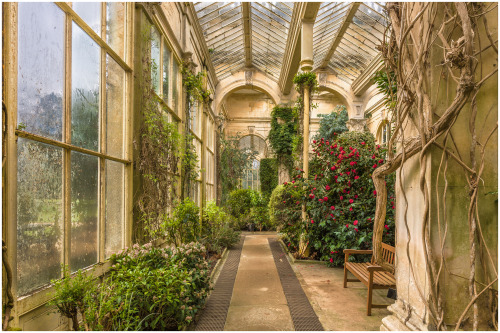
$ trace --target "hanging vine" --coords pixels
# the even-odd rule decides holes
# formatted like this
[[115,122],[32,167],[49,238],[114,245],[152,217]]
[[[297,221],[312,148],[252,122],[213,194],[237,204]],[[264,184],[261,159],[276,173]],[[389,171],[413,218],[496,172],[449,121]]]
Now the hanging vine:
[[[489,293],[490,326],[497,330],[497,291],[491,287],[498,279],[495,262],[485,240],[480,219],[478,200],[480,186],[485,169],[485,155],[487,147],[498,128],[489,117],[496,106],[496,100],[483,117],[478,118],[478,97],[489,80],[496,78],[497,68],[491,70],[483,66],[485,52],[496,59],[498,53],[497,46],[491,35],[486,17],[489,12],[496,9],[496,4],[456,3],[390,3],[386,5],[390,23],[388,37],[382,41],[381,49],[385,63],[387,77],[398,82],[397,95],[389,101],[394,104],[394,131],[389,141],[386,163],[375,170],[372,176],[377,191],[376,210],[373,240],[375,262],[387,269],[391,269],[382,258],[381,244],[386,213],[387,193],[385,177],[393,172],[398,171],[398,186],[405,206],[403,221],[407,235],[406,252],[412,278],[416,281],[415,268],[410,255],[409,244],[412,239],[408,219],[408,200],[402,181],[405,171],[402,166],[412,157],[419,157],[419,188],[424,201],[422,218],[419,224],[421,237],[415,241],[420,243],[425,252],[426,278],[430,283],[428,296],[415,284],[429,315],[431,329],[442,330],[452,327],[458,330],[472,307],[472,312],[469,316],[472,329],[478,330],[480,317],[477,303],[480,295]],[[469,198],[467,218],[469,234],[469,275],[464,278],[452,272],[444,254],[445,243],[449,228],[447,215],[448,167],[450,158],[461,167],[468,185],[465,193]],[[443,280],[443,272],[467,279],[470,301],[456,323],[445,323],[446,309]],[[452,132],[458,117],[465,113],[469,119],[468,136],[470,140],[468,156],[462,156]],[[429,164],[431,151],[441,150],[441,155],[435,181],[435,197],[431,195]],[[437,219],[431,218],[431,202],[436,198]],[[481,264],[482,274],[477,274],[476,262]],[[445,183],[441,192],[438,184],[440,179]],[[485,122],[480,127],[476,123],[479,118]],[[416,134],[412,136],[404,135],[416,129]],[[431,233],[431,228],[438,230],[437,236]],[[438,252],[432,245],[439,244]],[[455,93],[449,88],[456,85]],[[437,69],[440,75],[432,75]],[[438,82],[430,81],[437,76]],[[480,140],[477,128],[481,129]]]
[[294,150],[294,142],[297,142],[297,129],[299,120],[297,112],[292,108],[288,106],[275,106],[271,112],[271,128],[268,135],[269,143],[275,154],[279,164],[286,167],[289,175],[292,173],[293,163],[293,159],[292,154]]

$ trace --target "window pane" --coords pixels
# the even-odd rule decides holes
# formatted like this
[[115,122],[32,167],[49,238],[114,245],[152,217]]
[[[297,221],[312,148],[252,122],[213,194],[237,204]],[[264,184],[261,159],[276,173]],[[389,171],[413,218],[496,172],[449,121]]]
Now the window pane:
[[164,41],[163,56],[163,100],[169,104],[169,93],[170,65],[171,53],[165,42]]
[[89,266],[97,262],[97,239],[98,205],[98,157],[80,153],[73,151],[71,154],[71,245],[70,264],[72,272]]
[[107,2],[106,5],[106,41],[117,54],[123,58],[124,56],[124,50],[125,16],[126,10],[125,3],[121,2]]
[[124,183],[124,165],[120,163],[108,160],[106,163],[106,198],[105,231],[105,257],[108,258],[113,254],[123,248],[122,242],[124,221],[124,195],[123,191]]
[[108,54],[106,60],[107,64],[106,79],[106,150],[108,154],[119,157],[123,157],[124,116],[124,100],[125,78],[125,72],[118,63],[113,60]]
[[179,72],[177,60],[173,59],[173,67],[172,74],[173,78],[172,83],[172,105],[174,112],[178,113],[177,106],[179,105],[177,100],[178,98],[178,86],[177,88],[178,82],[178,72]]
[[155,92],[159,95],[159,67],[161,63],[160,56],[160,36],[156,28],[152,27],[152,31],[151,36],[152,40],[151,47],[151,67],[152,73],[151,71],[152,86]]
[[61,230],[63,218],[62,199],[62,149],[25,139],[19,137],[18,142],[17,207],[17,255],[18,295],[24,294],[36,288],[49,283],[51,279],[59,278],[61,272],[60,268],[61,260],[62,243]]
[[101,37],[101,2],[73,2],[73,9],[90,27],[92,29]]
[[89,149],[98,151],[99,131],[99,90],[100,56],[100,48],[83,30],[73,23],[72,48],[72,137],[72,144]]
[[62,112],[63,104],[62,100],[64,83],[64,23],[65,15],[57,6],[51,3],[26,3],[20,2],[18,8],[18,125],[27,131],[57,140],[62,140]]

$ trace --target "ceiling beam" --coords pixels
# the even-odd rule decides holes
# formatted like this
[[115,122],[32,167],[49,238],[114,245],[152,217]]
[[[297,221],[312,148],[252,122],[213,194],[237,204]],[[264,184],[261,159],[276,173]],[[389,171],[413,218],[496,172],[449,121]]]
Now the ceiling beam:
[[283,94],[289,94],[293,85],[293,79],[299,68],[301,54],[300,50],[301,46],[300,35],[301,37],[301,26],[303,21],[314,22],[316,18],[321,3],[317,2],[299,2],[294,4],[292,16],[285,49],[284,56],[280,73],[280,77],[278,82],[280,89]]
[[332,40],[332,44],[331,44],[329,49],[318,68],[324,69],[327,67],[330,60],[341,41],[345,32],[349,26],[356,12],[361,4],[360,2],[353,2],[350,6],[342,23],[336,34],[334,36]]
[[251,40],[252,42],[251,33],[251,10],[250,6],[251,6],[250,2],[242,2],[242,16],[244,32],[245,55],[245,67],[252,67],[252,59]]

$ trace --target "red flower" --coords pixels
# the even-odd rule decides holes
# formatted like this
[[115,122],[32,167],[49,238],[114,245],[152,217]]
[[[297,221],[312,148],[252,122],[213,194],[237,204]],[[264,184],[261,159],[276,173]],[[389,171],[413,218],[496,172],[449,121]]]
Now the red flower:
[[348,224],[345,225],[347,229],[349,226]]
[[354,209],[351,207],[350,206],[349,211],[352,211]]
[[383,159],[381,159],[380,161],[379,159],[379,164],[382,164],[383,163]]
[[283,201],[283,203],[286,203],[286,201]]
[[374,190],[373,193],[375,196],[377,194],[376,190]]
[[298,206],[299,202],[299,201],[297,201],[296,203]]
[[375,164],[374,163],[373,168],[376,168],[377,166],[377,164]]
[[331,210],[335,210],[335,207],[333,206],[330,207]]
[[365,142],[361,142],[362,145],[365,145]]
[[354,179],[359,179],[359,176],[355,176]]
[[314,220],[311,219],[311,223],[314,224]]
[[358,232],[358,228],[354,228],[355,231]]
[[313,140],[313,143],[316,144],[316,140]]
[[372,155],[372,159],[375,159],[377,157],[374,155]]
[[327,184],[325,188],[327,191],[330,190],[330,186],[328,185]]
[[284,185],[287,185],[287,182],[284,182]]
[[353,199],[350,199],[349,202],[350,203],[352,204],[354,201]]
[[392,209],[395,209],[395,206],[392,206]]
[[330,263],[333,263],[333,258],[330,258]]
[[335,144],[334,143],[333,148],[336,148],[337,146],[337,144]]
[[336,169],[335,165],[334,167],[333,165],[331,168],[332,171]]
[[353,196],[357,199],[358,197],[358,195]]
[[314,194],[310,194],[309,197],[312,199],[314,199],[315,195],[314,197]]
[[319,202],[323,202],[323,200],[321,199],[319,199]]
[[325,203],[328,199],[329,198],[325,196],[323,199],[324,202],[325,200]]
[[340,196],[340,200],[343,200],[343,196]]
[[384,225],[384,228],[388,230],[389,230],[389,229],[388,225]]
[[292,182],[293,183],[295,183],[294,179]]
[[358,220],[355,220],[353,223],[354,227],[355,226],[358,224]]

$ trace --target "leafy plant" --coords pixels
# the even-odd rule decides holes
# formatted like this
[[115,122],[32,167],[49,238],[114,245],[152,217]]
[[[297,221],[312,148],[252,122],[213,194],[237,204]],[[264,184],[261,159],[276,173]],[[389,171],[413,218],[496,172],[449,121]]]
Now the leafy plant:
[[86,321],[90,330],[163,330],[186,329],[203,305],[210,289],[208,264],[204,258],[205,248],[196,242],[175,248],[168,247],[164,249],[155,248],[149,243],[142,246],[136,245],[115,255],[111,259],[114,264],[110,273],[94,292],[87,292],[85,300],[87,305],[85,313]]
[[224,248],[229,248],[238,242],[240,233],[234,230],[231,226],[233,225],[232,221],[232,217],[221,208],[216,205],[214,201],[208,201],[203,211],[203,219],[202,242],[208,250],[220,254]]
[[186,198],[177,205],[173,212],[172,217],[166,217],[164,221],[163,228],[167,241],[178,246],[196,241],[200,233],[199,214],[199,207],[190,198]]
[[87,275],[80,270],[78,270],[72,278],[68,266],[64,266],[63,269],[65,278],[50,281],[54,284],[54,290],[53,299],[47,304],[51,306],[54,305],[62,315],[72,320],[73,328],[75,331],[79,330],[78,314],[79,312],[86,327],[85,311],[86,305],[85,296],[87,292],[93,292],[95,288],[94,280],[91,274]]
[[259,174],[261,186],[261,190],[263,198],[266,203],[268,202],[270,197],[273,190],[278,184],[278,164],[276,159],[267,158],[261,159],[260,164]]
[[318,117],[320,117],[320,126],[318,132],[314,137],[315,140],[320,140],[322,137],[326,140],[334,140],[336,135],[349,131],[346,124],[348,120],[348,113],[346,107],[343,105],[337,105],[334,109],[330,114],[319,114]]

